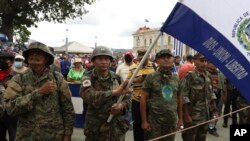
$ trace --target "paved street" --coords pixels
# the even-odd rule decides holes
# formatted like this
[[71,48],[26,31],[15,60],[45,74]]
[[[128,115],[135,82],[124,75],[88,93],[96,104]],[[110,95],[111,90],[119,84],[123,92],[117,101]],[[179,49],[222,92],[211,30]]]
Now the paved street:
[[[218,123],[217,124],[218,134],[219,132],[220,137],[215,137],[209,134],[207,136],[207,141],[229,141],[229,127],[227,128],[223,128],[222,125],[223,119],[220,119]],[[76,128],[75,127],[73,136],[72,141],[84,141],[83,129]],[[126,141],[133,141],[133,133],[132,131],[128,131],[126,137]],[[176,141],[182,141],[181,136],[181,135],[179,132],[176,136]],[[231,119],[229,117],[229,123],[231,123]]]

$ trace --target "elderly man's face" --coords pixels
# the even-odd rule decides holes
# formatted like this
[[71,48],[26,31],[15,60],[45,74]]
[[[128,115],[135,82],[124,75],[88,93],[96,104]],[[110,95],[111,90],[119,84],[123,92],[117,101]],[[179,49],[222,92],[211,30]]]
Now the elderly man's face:
[[48,58],[43,52],[37,51],[30,51],[28,55],[28,62],[29,66],[33,71],[38,72],[45,68],[47,61],[48,63]]

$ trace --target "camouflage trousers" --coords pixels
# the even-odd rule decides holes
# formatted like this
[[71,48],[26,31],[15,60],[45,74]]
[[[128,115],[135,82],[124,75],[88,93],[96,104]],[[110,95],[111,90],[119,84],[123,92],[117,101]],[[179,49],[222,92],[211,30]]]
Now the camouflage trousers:
[[113,126],[107,123],[106,122],[102,124],[99,131],[92,135],[86,135],[85,141],[125,141],[125,137],[126,133],[127,132],[129,127],[128,126],[128,122],[121,121],[119,122]]
[[[250,124],[250,108],[243,110],[239,112],[239,124]],[[239,108],[243,108],[249,105],[245,104],[238,104],[238,108],[241,109]]]
[[[87,137],[86,136],[85,141],[125,141],[125,135],[124,135],[117,137],[118,136],[114,137],[106,138],[102,138],[102,136],[99,137],[99,139],[96,139],[91,137]],[[113,136],[115,136],[114,134]]]
[[[152,139],[168,134],[176,131],[176,126],[172,125],[174,126],[164,126],[157,124],[150,124],[151,128],[151,132],[146,132],[145,135],[145,139],[146,141],[150,139]],[[175,135],[172,135],[167,137],[157,140],[158,141],[175,141]]]
[[182,137],[183,141],[206,141],[206,137],[208,126],[208,124],[204,124],[206,125],[202,125],[189,130],[185,131],[182,133]]

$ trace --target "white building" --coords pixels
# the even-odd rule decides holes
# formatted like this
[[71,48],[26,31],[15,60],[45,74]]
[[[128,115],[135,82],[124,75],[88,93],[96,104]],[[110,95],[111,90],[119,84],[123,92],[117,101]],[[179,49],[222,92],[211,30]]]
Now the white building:
[[[153,55],[163,48],[166,48],[172,50],[175,55],[183,56],[188,54],[192,54],[192,56],[195,52],[194,50],[190,48],[186,45],[175,39],[171,36],[165,33],[163,33],[163,34],[159,39],[154,47],[151,52]],[[145,26],[144,27],[140,27],[136,32],[132,34],[133,36],[133,52],[137,52],[138,49],[148,49],[160,31],[160,29],[159,28],[151,29],[149,27]]]

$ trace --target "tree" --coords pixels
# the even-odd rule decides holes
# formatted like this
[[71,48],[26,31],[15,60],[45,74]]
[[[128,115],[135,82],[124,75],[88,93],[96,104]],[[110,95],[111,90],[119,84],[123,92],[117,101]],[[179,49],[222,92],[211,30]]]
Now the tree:
[[13,34],[16,38],[16,42],[19,44],[23,44],[29,40],[29,35],[30,37],[31,33],[27,28],[28,27],[22,26],[19,27],[15,26],[14,29],[14,33]]
[[0,0],[0,32],[6,34],[11,41],[14,33],[14,29],[19,29],[26,32],[28,27],[34,26],[38,26],[35,24],[40,21],[47,21],[52,22],[52,21],[61,23],[68,19],[73,19],[79,17],[80,17],[88,12],[84,7],[86,3],[87,4],[89,5],[95,2],[95,0]]

